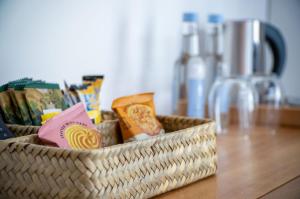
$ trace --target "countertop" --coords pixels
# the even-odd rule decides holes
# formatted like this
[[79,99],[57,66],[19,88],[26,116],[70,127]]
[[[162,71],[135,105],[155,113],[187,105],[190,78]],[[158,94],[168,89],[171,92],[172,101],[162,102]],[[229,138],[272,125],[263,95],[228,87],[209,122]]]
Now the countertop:
[[208,199],[213,198],[277,198],[300,198],[300,128],[279,128],[276,132],[263,127],[257,127],[249,133],[239,132],[233,126],[229,134],[217,135],[217,144],[218,166],[216,175],[206,178],[186,186],[169,192],[159,196],[156,198],[163,199],[175,198],[179,199],[202,198]]

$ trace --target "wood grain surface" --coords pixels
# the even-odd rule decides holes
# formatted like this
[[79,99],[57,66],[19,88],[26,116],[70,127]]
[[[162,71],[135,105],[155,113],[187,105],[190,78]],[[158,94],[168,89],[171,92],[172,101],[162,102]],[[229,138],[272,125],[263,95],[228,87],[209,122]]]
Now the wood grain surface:
[[[161,199],[176,198],[182,199],[197,198],[255,198],[266,197],[270,194],[281,194],[280,196],[286,199],[290,196],[298,196],[300,188],[293,188],[300,183],[293,180],[300,176],[300,129],[296,128],[280,128],[277,132],[261,127],[257,127],[247,134],[243,132],[239,132],[236,128],[232,127],[230,133],[218,136],[217,140],[218,162],[218,170],[216,175],[176,190],[164,194],[157,197]],[[291,195],[286,196],[287,192]]]
[[262,197],[262,199],[283,199],[281,198],[288,199],[299,199],[300,197],[300,177],[296,177],[296,178],[277,188],[273,191],[269,193]]

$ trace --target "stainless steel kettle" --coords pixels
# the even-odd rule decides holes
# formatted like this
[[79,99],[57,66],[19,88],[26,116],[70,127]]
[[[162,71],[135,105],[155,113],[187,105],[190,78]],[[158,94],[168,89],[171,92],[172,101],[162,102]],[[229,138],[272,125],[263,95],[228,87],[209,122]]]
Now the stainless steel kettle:
[[250,75],[254,74],[261,75],[269,75],[265,73],[270,73],[267,69],[265,61],[264,45],[268,44],[272,52],[273,58],[273,63],[271,72],[279,76],[283,73],[286,56],[286,49],[284,39],[281,33],[277,28],[270,24],[259,21],[260,20],[250,19],[252,20],[231,21],[227,21],[224,25],[224,55],[223,59],[225,66],[223,71],[225,76],[232,75]]

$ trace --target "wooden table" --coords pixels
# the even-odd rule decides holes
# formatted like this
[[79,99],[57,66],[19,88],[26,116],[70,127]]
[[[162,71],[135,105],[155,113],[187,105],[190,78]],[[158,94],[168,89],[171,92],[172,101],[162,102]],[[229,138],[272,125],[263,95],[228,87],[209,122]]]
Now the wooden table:
[[179,189],[178,189],[156,197],[162,199],[175,198],[180,199],[199,198],[203,198],[207,199],[212,198],[266,198],[282,198],[286,199],[291,198],[300,198],[300,128],[281,128],[277,132],[273,132],[265,128],[257,127],[251,133],[247,134],[238,131],[234,128],[227,135],[221,135],[217,137],[218,168],[217,174]]

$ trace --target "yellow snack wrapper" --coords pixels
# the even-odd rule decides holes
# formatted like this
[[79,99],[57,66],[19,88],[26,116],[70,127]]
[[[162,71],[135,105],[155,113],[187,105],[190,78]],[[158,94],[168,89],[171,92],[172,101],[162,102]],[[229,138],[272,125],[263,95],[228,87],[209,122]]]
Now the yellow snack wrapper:
[[94,88],[96,95],[96,99],[99,100],[100,96],[100,92],[104,78],[105,77],[101,75],[99,76],[83,76],[83,84],[86,85],[92,85],[93,89]]
[[92,85],[88,85],[90,86],[86,86],[86,88],[82,89],[78,89],[77,92],[81,100],[84,104],[87,111],[88,112],[90,112],[89,115],[92,120],[93,120],[94,124],[98,124],[102,121],[100,109],[99,102],[100,101],[96,99],[96,96],[94,88]]
[[59,114],[61,112],[56,111],[54,112],[46,113],[42,115],[41,116],[42,122],[41,123],[42,125],[46,123],[46,121],[47,121],[52,118]]
[[78,92],[79,95],[82,102],[83,101],[84,102],[86,106],[86,110],[87,110],[90,117],[93,120],[94,124],[99,124],[102,120],[101,116],[100,99],[100,92],[104,78],[104,76],[102,75],[86,75],[82,77],[83,83],[83,85],[87,88],[85,89],[79,89]]
[[79,89],[77,90],[78,96],[79,94],[80,99],[84,104],[87,111],[94,110],[99,110],[99,103],[97,99],[96,98],[95,90],[94,90],[93,86],[89,85],[91,86],[86,86],[85,88]]
[[122,97],[114,100],[112,104],[112,108],[117,115],[119,119],[123,138],[124,142],[147,139],[160,134],[164,133],[162,126],[157,119],[153,99],[153,93],[144,93],[140,94]]
[[102,120],[100,112],[96,110],[91,110],[93,111],[88,111],[87,113],[89,117],[92,121],[94,124],[98,124],[101,123],[101,119]]

